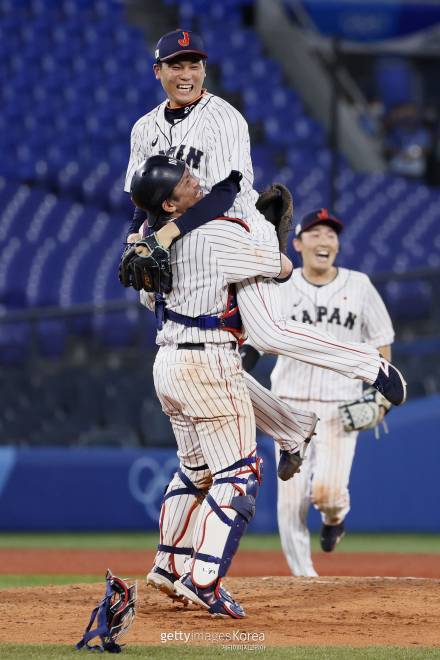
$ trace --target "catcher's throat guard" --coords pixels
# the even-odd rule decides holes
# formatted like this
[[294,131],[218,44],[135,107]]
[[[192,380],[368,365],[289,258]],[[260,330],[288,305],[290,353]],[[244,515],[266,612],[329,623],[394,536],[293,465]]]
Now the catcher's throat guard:
[[[129,585],[123,580],[113,575],[109,568],[106,574],[106,589],[104,598],[93,610],[88,624],[85,630],[83,638],[75,645],[78,650],[84,647],[90,650],[103,652],[118,653],[123,649],[117,642],[130,628],[134,620],[136,611],[137,583]],[[88,642],[96,636],[100,637],[103,646],[98,645],[90,646]],[[92,628],[96,619],[96,628]]]

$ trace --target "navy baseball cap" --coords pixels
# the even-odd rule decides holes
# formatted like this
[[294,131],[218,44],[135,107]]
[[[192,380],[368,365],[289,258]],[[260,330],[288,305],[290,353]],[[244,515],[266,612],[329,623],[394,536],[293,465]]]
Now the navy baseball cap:
[[208,56],[205,50],[202,38],[196,33],[192,31],[185,31],[180,29],[164,34],[159,40],[156,46],[154,57],[155,57],[156,63],[170,60],[178,56],[187,54],[198,55],[202,58],[207,58]]
[[302,232],[306,231],[319,224],[328,225],[339,235],[343,230],[343,224],[339,219],[329,213],[328,209],[322,208],[313,211],[307,214],[302,218],[301,222],[296,225],[295,230],[295,236],[298,237]]

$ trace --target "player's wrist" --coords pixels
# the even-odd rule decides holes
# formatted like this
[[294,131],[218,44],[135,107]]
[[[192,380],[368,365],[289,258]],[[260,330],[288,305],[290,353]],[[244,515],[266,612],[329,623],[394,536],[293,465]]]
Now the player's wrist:
[[170,222],[159,230],[153,234],[154,235],[159,246],[166,250],[168,249],[173,241],[180,236],[180,230],[174,222]]
[[281,270],[278,276],[274,278],[276,282],[282,283],[289,280],[293,272],[293,265],[290,259],[285,255],[281,252]]

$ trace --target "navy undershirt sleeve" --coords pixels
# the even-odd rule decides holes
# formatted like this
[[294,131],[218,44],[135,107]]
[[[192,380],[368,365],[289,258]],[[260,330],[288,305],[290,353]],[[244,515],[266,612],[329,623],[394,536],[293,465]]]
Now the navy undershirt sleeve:
[[130,223],[129,230],[127,235],[134,233],[138,233],[140,228],[145,220],[147,219],[147,212],[142,209],[135,207],[134,213]]
[[237,194],[240,190],[240,182],[242,175],[236,171],[232,171],[228,177],[213,186],[210,193],[203,198],[196,204],[174,221],[180,231],[181,236],[220,216],[230,209],[234,202]]

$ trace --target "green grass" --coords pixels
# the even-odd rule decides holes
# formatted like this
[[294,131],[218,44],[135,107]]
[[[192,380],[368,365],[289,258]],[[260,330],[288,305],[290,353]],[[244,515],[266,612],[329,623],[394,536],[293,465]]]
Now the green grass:
[[[256,657],[276,660],[286,658],[297,660],[420,660],[435,658],[440,658],[440,648],[420,647],[416,648],[378,647],[359,648],[345,647],[267,647],[264,651],[248,650],[252,657]],[[135,646],[129,645],[123,649],[124,657],[160,660],[164,658],[200,658],[204,660],[217,660],[217,658],[234,658],[241,657],[247,653],[245,649],[237,649],[227,650],[218,645],[207,647],[188,645],[181,644],[172,646]],[[1,660],[63,660],[69,658],[89,657],[88,653],[80,656],[74,646],[58,645],[29,645],[3,644],[1,648]]]
[[[355,534],[348,531],[347,535],[338,547],[338,552],[373,552],[424,553],[432,553],[436,554],[440,553],[440,535],[432,534]],[[317,535],[312,535],[312,551],[320,551],[319,540]]]
[[[60,585],[86,583],[103,583],[104,573],[101,580],[99,575],[67,574],[61,575],[39,574],[32,575],[12,574],[4,575],[0,574],[0,589],[9,588],[27,587],[41,585]],[[137,579],[143,579],[144,576],[137,576]]]
[[[45,534],[37,533],[0,533],[0,548],[53,548],[102,549],[115,549],[138,550],[155,549],[158,541],[158,535],[154,533],[146,533],[121,532],[117,533],[64,533],[49,533]],[[337,552],[380,552],[421,553],[440,553],[440,535],[430,534],[357,534],[349,532],[339,547]],[[243,538],[240,548],[250,550],[276,550],[281,549],[279,536],[275,534],[248,535]],[[317,535],[312,535],[312,551],[319,551],[319,541]]]

